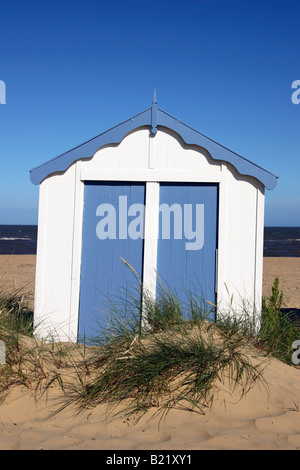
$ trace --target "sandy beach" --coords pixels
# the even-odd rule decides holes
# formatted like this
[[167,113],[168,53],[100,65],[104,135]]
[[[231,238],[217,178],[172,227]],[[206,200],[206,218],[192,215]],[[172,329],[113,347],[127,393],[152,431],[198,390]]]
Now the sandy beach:
[[[266,257],[263,262],[264,266],[263,273],[263,295],[268,297],[271,293],[271,289],[275,278],[278,277],[280,282],[279,287],[283,291],[285,307],[290,308],[300,308],[300,258],[284,258]],[[0,255],[0,288],[9,292],[13,292],[18,291],[25,296],[31,306],[33,307],[34,297],[35,269],[36,255]]]
[[[108,416],[103,405],[77,415],[71,407],[51,418],[50,414],[58,407],[59,390],[53,387],[47,401],[45,396],[36,403],[31,390],[16,387],[0,407],[0,450],[11,449],[23,450],[30,449],[69,450],[73,449],[138,450],[148,449],[152,450],[233,449],[289,449],[300,449],[300,369],[286,365],[275,359],[270,359],[264,372],[264,377],[267,384],[266,388],[257,382],[243,399],[223,387],[216,390],[212,409],[206,409],[203,415],[185,410],[171,410],[164,421],[159,423],[158,419],[151,420],[151,409],[138,423],[132,418]],[[264,258],[264,295],[269,295],[275,277],[279,277],[281,288],[284,294],[286,307],[300,308],[300,258]],[[35,256],[28,255],[0,256],[0,286],[8,291],[20,290],[32,306],[34,297]]]

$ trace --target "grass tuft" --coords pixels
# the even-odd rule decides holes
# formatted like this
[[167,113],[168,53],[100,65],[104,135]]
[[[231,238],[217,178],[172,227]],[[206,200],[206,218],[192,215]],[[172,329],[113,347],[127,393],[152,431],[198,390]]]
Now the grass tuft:
[[242,395],[250,389],[257,379],[262,378],[260,368],[253,365],[240,349],[240,343],[229,342],[221,336],[216,343],[215,333],[211,327],[182,325],[174,330],[170,329],[159,333],[153,333],[137,339],[128,352],[123,351],[120,344],[115,344],[113,350],[103,351],[98,361],[92,360],[99,365],[90,380],[73,389],[73,393],[69,403],[73,402],[81,409],[93,407],[101,403],[107,404],[110,409],[114,409],[118,405],[122,405],[121,409],[127,414],[143,415],[149,408],[156,407],[156,413],[164,414],[171,408],[177,407],[196,410],[203,414],[204,409],[210,405],[212,398],[212,387],[218,381],[227,381],[232,391],[238,387]]
[[[232,392],[238,392],[242,396],[247,393],[257,380],[263,381],[262,371],[259,364],[254,365],[254,358],[258,354],[254,349],[250,351],[248,346],[246,355],[242,350],[240,336],[228,335],[228,330],[206,320],[209,312],[203,306],[203,302],[197,302],[196,296],[188,296],[189,300],[188,304],[183,306],[174,292],[160,289],[155,300],[146,291],[142,291],[142,310],[131,311],[130,318],[136,320],[136,324],[122,320],[122,315],[111,316],[110,329],[114,334],[94,350],[94,354],[89,361],[90,376],[79,381],[68,390],[68,398],[61,409],[71,404],[75,405],[80,410],[93,407],[99,404],[106,404],[111,411],[116,410],[119,405],[125,414],[141,416],[151,408],[155,409],[154,415],[160,414],[164,416],[171,408],[184,408],[202,413],[212,403],[214,387],[222,383]],[[139,321],[141,312],[147,329],[139,331]]]
[[[95,337],[95,344],[90,346],[69,343],[61,344],[54,341],[39,341],[35,338],[32,319],[32,313],[18,297],[0,295],[0,339],[6,344],[6,363],[0,366],[0,398],[4,398],[13,387],[21,385],[31,390],[37,398],[50,393],[55,384],[62,391],[62,403],[57,412],[73,404],[80,411],[104,403],[110,410],[140,417],[152,407],[154,416],[165,416],[171,408],[186,409],[204,413],[206,408],[211,406],[216,390],[224,389],[241,397],[249,391],[257,381],[264,382],[263,372],[264,362],[262,355],[271,355],[291,364],[291,346],[294,340],[299,339],[299,328],[282,314],[283,297],[276,278],[269,300],[264,298],[260,331],[251,315],[245,311],[243,316],[222,315],[213,322],[207,322],[210,312],[202,300],[193,295],[189,295],[187,304],[182,306],[175,292],[159,289],[156,300],[139,285],[140,290],[126,306],[126,315],[120,307],[112,308],[108,328]],[[148,328],[141,328],[142,323]]]
[[300,338],[300,323],[295,320],[290,314],[286,313],[282,310],[283,302],[283,294],[279,287],[279,279],[275,278],[272,288],[271,296],[267,299],[263,299],[262,306],[261,326],[258,338],[258,346],[264,349],[267,353],[288,364],[291,364],[291,356],[293,352],[292,347],[292,343]]

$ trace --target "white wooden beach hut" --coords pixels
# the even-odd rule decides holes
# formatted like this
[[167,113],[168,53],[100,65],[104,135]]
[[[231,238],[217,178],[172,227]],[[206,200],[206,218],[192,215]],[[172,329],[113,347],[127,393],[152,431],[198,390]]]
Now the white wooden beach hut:
[[159,108],[154,94],[152,106],[122,123],[31,171],[31,181],[40,187],[35,302],[34,318],[41,337],[54,332],[58,339],[75,341],[95,334],[95,328],[104,326],[110,299],[127,294],[132,278],[131,266],[151,294],[155,297],[158,279],[175,292],[184,303],[188,292],[197,292],[207,305],[216,305],[214,315],[229,307],[238,316],[246,303],[248,311],[259,313],[261,307],[263,254],[264,203],[265,189],[275,188],[277,179],[275,175],[210,139]]

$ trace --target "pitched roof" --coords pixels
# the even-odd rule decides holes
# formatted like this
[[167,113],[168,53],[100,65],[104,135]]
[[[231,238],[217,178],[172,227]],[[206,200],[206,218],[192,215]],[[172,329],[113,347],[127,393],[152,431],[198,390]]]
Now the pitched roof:
[[30,171],[30,178],[33,184],[39,184],[48,176],[53,173],[60,172],[64,172],[71,164],[80,159],[93,157],[96,151],[103,146],[109,144],[119,144],[128,133],[142,126],[150,126],[152,134],[156,134],[158,126],[169,128],[179,134],[186,144],[194,144],[206,149],[210,154],[213,159],[229,162],[237,169],[240,174],[252,176],[258,179],[268,189],[272,189],[276,186],[277,180],[277,176],[245,158],[230,150],[189,126],[157,107],[156,95],[154,94],[151,107],[127,120],[53,159],[35,168]]

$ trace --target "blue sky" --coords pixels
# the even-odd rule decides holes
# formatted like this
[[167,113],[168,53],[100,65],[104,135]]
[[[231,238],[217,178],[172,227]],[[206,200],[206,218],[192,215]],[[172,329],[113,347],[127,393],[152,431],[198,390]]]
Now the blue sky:
[[0,104],[0,224],[36,224],[38,213],[38,187],[31,184],[28,171],[151,106],[153,88],[157,90],[158,106],[187,124],[279,176],[277,188],[266,192],[265,225],[300,226],[300,106],[292,103],[292,82],[300,79],[300,0],[50,0],[0,0],[0,79],[6,83],[6,104]]

